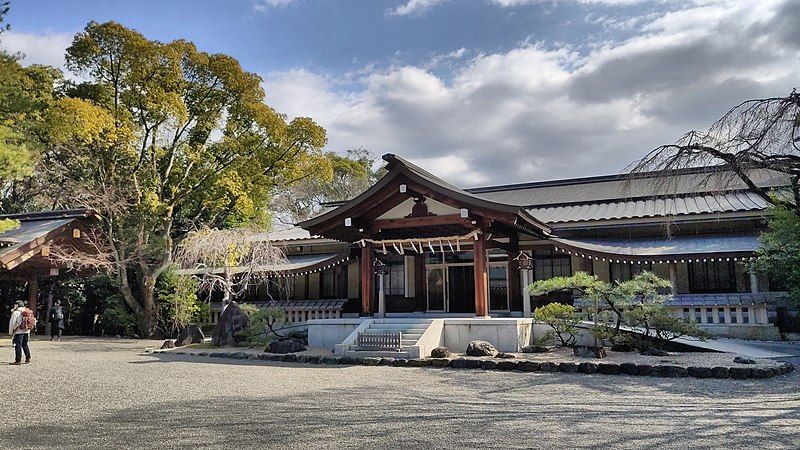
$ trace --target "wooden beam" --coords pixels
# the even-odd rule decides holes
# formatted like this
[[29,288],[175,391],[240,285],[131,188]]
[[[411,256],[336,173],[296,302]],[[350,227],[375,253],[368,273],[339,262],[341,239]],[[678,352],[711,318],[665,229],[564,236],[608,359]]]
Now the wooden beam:
[[475,315],[478,317],[484,317],[488,316],[488,280],[487,263],[486,238],[484,234],[479,234],[477,239],[474,242],[474,265],[475,299]]
[[471,226],[471,220],[463,218],[455,214],[453,215],[441,215],[421,217],[415,217],[392,219],[384,219],[372,221],[372,230],[383,230],[407,228],[447,225],[460,225]]
[[372,304],[374,277],[372,263],[373,265],[374,253],[372,243],[367,243],[362,249],[360,261],[361,281],[361,287],[362,305],[361,309],[362,315],[372,315]]

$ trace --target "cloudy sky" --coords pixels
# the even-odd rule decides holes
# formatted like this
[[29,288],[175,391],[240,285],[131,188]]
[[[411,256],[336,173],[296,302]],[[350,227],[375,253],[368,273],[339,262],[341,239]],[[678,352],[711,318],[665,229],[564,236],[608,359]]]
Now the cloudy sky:
[[354,0],[77,1],[13,0],[8,20],[13,30],[2,37],[1,47],[26,54],[25,62],[63,65],[63,54],[73,35],[91,21],[116,20],[157,40],[189,39],[208,52],[224,52],[238,58],[246,69],[262,75],[269,105],[290,116],[310,116],[327,129],[331,151],[364,146],[376,154],[396,153],[463,187],[613,173],[617,173],[658,144],[671,142],[690,129],[705,128],[730,107],[747,98],[784,95],[800,84],[800,0]]

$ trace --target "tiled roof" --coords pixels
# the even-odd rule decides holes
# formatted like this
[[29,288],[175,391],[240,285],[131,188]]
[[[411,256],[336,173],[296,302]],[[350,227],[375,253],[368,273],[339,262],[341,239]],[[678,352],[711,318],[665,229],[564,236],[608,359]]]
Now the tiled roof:
[[[569,179],[467,189],[467,191],[486,199],[505,203],[530,207],[559,206],[581,203],[599,203],[613,201],[673,196],[699,195],[704,193],[742,191],[747,190],[747,186],[730,172],[723,172],[714,176],[695,168],[695,170],[684,170],[669,176],[655,174],[632,179],[622,175],[615,175]],[[752,173],[751,177],[759,186],[784,186],[789,184],[785,178],[771,171],[761,170]]]
[[722,256],[735,256],[752,254],[759,246],[757,233],[751,234],[718,234],[696,235],[681,235],[669,237],[658,236],[652,237],[619,237],[597,238],[552,238],[553,242],[560,248],[594,257],[605,257],[628,258],[632,260],[655,260],[689,258],[693,258],[697,255],[707,255],[711,257]]
[[715,213],[764,210],[768,205],[762,198],[752,192],[741,191],[712,195],[686,196],[651,199],[629,200],[541,207],[527,209],[534,216],[547,224],[619,219],[657,217],[680,216],[704,213]]

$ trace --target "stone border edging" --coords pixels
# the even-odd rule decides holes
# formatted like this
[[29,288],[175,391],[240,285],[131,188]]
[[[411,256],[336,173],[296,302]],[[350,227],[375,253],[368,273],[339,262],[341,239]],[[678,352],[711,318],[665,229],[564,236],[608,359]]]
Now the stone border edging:
[[460,369],[475,369],[524,372],[550,372],[594,374],[645,376],[653,376],[675,378],[686,377],[728,379],[765,379],[794,372],[794,364],[786,362],[774,367],[765,368],[761,367],[726,366],[704,367],[695,366],[687,367],[671,365],[654,365],[627,363],[583,362],[579,363],[571,362],[540,362],[527,360],[507,359],[430,358],[402,359],[387,357],[374,357],[352,358],[348,357],[311,355],[232,352],[200,352],[171,351],[158,353],[170,353],[178,355],[284,362],[330,365],[354,365],[408,367],[434,367]]

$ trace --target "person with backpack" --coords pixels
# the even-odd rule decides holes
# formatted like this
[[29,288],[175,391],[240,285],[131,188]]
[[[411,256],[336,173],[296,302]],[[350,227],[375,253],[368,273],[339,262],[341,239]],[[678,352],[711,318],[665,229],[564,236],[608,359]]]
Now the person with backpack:
[[9,323],[9,334],[12,335],[12,342],[15,352],[15,361],[10,365],[21,365],[23,351],[25,355],[25,364],[30,363],[31,356],[28,344],[30,332],[35,329],[36,323],[36,319],[33,311],[26,307],[24,301],[17,301],[16,306],[12,313]]
[[65,327],[64,320],[64,313],[59,300],[57,300],[52,308],[50,319],[51,329],[51,341],[55,339],[58,341],[61,341],[62,334]]

